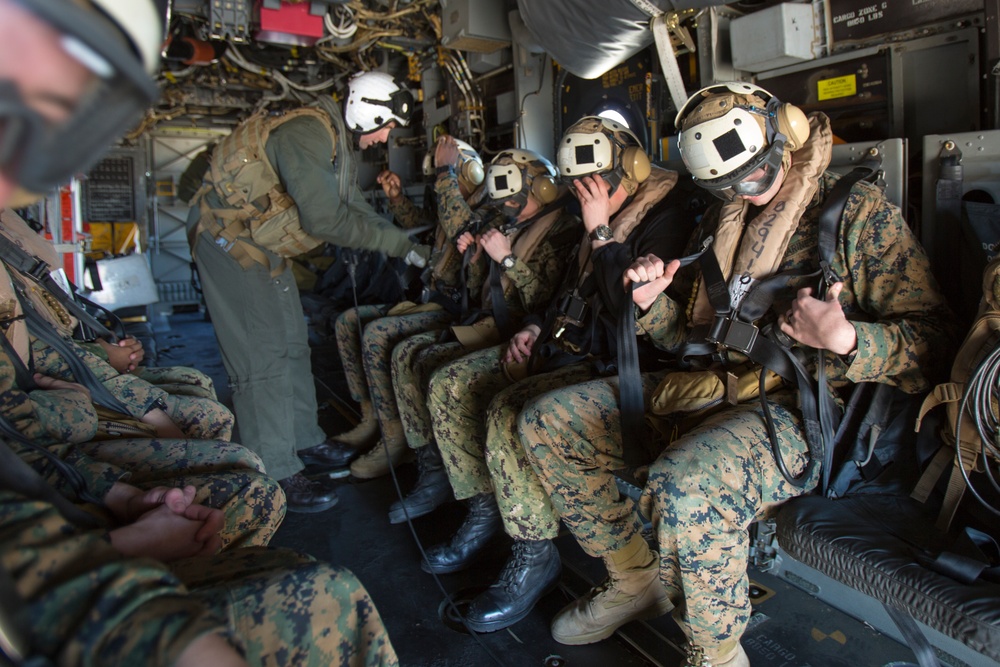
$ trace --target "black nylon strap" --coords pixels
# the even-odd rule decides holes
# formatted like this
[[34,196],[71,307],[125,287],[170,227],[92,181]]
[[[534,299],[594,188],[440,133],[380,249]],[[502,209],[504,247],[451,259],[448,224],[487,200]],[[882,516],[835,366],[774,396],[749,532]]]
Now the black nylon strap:
[[[85,326],[89,328],[102,338],[108,338],[112,342],[117,342],[118,336],[107,328],[60,287],[51,276],[51,267],[41,259],[32,255],[3,235],[0,235],[0,254],[6,264],[35,281],[55,297],[59,302],[65,308]],[[75,295],[77,299],[96,308],[100,307],[79,295]]]
[[60,335],[58,331],[34,309],[33,305],[27,299],[21,298],[21,302],[26,318],[30,332],[50,346],[64,359],[77,382],[86,387],[91,394],[92,401],[96,404],[122,414],[130,414],[128,408],[115,397],[110,392],[77,354],[72,345]]
[[[19,457],[5,441],[0,440],[0,486],[29,497],[53,504],[65,518],[78,525],[85,526],[93,526],[97,524],[93,516],[76,507],[50,486],[38,472]],[[96,498],[87,488],[86,483],[80,472],[48,450],[33,443],[22,434],[4,417],[0,415],[0,437],[8,441],[15,441],[42,454],[66,481],[74,493],[80,500],[97,504],[103,504],[101,500]]]
[[883,607],[903,636],[906,644],[914,653],[920,667],[942,667],[929,641],[912,617],[907,613],[883,601]]
[[505,297],[503,287],[501,276],[501,266],[496,262],[491,260],[490,264],[489,281],[492,313],[498,329],[501,335],[502,339],[507,340],[513,335],[511,319]]
[[[18,387],[24,391],[29,391],[37,388],[33,378],[33,369],[26,366],[11,343],[3,333],[0,333],[0,342],[14,369],[15,373],[15,381]],[[33,360],[29,354],[29,363],[33,368]]]
[[632,282],[626,291],[626,305],[620,310],[618,340],[618,353],[619,401],[622,431],[623,457],[627,466],[635,466],[647,463],[640,455],[642,448],[634,445],[643,441],[645,435],[644,400],[638,355],[638,343],[635,328],[636,322],[633,292],[636,285]]

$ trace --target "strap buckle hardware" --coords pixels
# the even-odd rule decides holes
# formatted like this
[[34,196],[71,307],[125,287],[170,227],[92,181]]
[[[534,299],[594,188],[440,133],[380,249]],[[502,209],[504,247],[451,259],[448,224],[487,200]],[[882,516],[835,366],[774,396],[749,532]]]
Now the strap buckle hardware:
[[712,342],[747,355],[753,348],[759,333],[758,326],[729,317],[717,316],[706,339]]

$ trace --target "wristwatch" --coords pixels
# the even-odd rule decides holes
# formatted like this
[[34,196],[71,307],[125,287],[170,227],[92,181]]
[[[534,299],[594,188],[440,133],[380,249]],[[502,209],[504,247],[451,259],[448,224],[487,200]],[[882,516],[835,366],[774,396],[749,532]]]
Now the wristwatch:
[[611,227],[605,223],[596,227],[589,235],[589,239],[593,241],[610,241],[613,237],[613,233]]
[[436,175],[440,176],[444,174],[454,174],[454,169],[452,165],[444,165],[436,167]]
[[505,270],[511,269],[515,266],[516,260],[516,256],[512,253],[503,258],[500,263],[501,267]]

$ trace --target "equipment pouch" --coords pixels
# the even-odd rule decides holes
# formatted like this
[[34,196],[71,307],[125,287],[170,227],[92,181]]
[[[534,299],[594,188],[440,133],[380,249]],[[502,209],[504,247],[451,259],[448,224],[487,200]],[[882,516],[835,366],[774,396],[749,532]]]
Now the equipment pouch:
[[496,325],[495,320],[491,317],[487,317],[469,325],[455,325],[450,328],[456,339],[466,348],[470,350],[479,350],[502,342],[500,332]]
[[[759,380],[762,367],[747,363],[730,369],[682,371],[669,372],[661,381],[650,399],[647,420],[653,428],[672,441],[710,415],[726,406],[739,404],[759,397]],[[765,390],[769,391],[781,384],[781,377],[767,370]]]
[[386,316],[402,316],[426,312],[431,312],[443,309],[439,304],[433,302],[418,304],[411,301],[405,301],[396,304],[386,312]]
[[93,439],[94,441],[134,438],[148,439],[157,437],[156,428],[134,417],[116,412],[95,404],[98,419],[97,432]]

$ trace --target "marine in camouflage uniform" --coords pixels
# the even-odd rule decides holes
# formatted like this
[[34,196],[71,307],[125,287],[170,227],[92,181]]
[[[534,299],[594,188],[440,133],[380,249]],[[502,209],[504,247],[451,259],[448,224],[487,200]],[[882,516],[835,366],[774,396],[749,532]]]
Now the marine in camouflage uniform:
[[[504,269],[487,256],[482,274],[479,320],[470,326],[455,328],[458,341],[440,343],[427,333],[402,341],[393,351],[393,385],[400,407],[407,444],[417,452],[420,477],[407,498],[390,506],[390,523],[403,522],[408,516],[427,514],[451,496],[450,484],[435,443],[429,384],[434,370],[481,349],[493,349],[491,345],[502,335],[495,317],[494,297],[502,293],[508,326],[515,326],[531,312],[538,310],[552,298],[568,263],[579,234],[580,222],[578,216],[562,208],[546,214],[516,234],[512,242],[512,253],[516,258],[512,267]],[[502,291],[492,288],[489,278],[490,264],[495,264]],[[458,393],[478,388],[453,385],[452,389]],[[532,241],[531,231],[542,236]]]
[[[222,535],[224,546],[266,545],[285,516],[285,497],[279,485],[266,475],[259,457],[241,446],[218,440],[142,439],[92,441],[97,434],[97,415],[88,397],[73,389],[22,389],[18,381],[17,365],[24,365],[20,358],[13,361],[6,350],[0,352],[0,414],[33,444],[45,448],[78,470],[87,489],[98,499],[103,499],[116,481],[147,489],[163,485],[195,485],[198,503],[223,510],[226,520]],[[71,348],[93,373],[95,381],[102,383],[133,419],[140,419],[159,405],[165,393],[134,376],[120,373],[83,348]],[[30,345],[29,365],[39,374],[70,382],[77,381],[65,359],[47,344],[28,334],[25,343]],[[65,483],[39,452],[25,445],[16,445],[17,454],[42,472],[54,487]],[[17,337],[18,326],[12,325],[7,332]],[[64,493],[72,497],[75,491],[67,488]]]
[[[320,563],[292,551],[251,548],[182,560],[166,565],[149,558],[129,559],[114,551],[104,531],[75,528],[49,504],[0,488],[0,566],[9,575],[23,604],[19,618],[26,642],[59,665],[171,665],[194,640],[212,632],[224,638],[252,664],[317,666],[388,667],[399,664],[377,609],[363,586],[350,571]],[[13,599],[4,598],[4,606],[15,604]]]
[[[167,368],[152,370],[137,368],[134,372],[113,382],[134,387],[140,392],[149,392],[172,420],[191,438],[230,440],[234,423],[234,416],[225,406],[218,402],[210,378],[199,371],[189,368]],[[33,231],[21,217],[11,210],[1,210],[0,215],[0,236],[17,246],[7,249],[3,261],[10,275],[15,276],[24,296],[34,307],[68,342],[79,323],[60,300],[72,298],[65,294],[53,295],[52,291],[61,289],[51,281],[43,282],[19,269],[20,261],[28,259],[53,267],[57,265],[58,257],[49,241]],[[88,343],[71,341],[91,353],[84,359],[100,377],[109,379],[119,372],[110,366],[107,352],[98,342]],[[12,290],[2,289],[3,300],[8,303],[18,298]],[[20,310],[15,303],[12,317],[16,317]],[[159,385],[155,391],[143,384]]]
[[[483,502],[496,507],[505,532],[515,539],[514,551],[499,580],[517,582],[499,592],[488,592],[472,603],[469,614],[476,630],[494,630],[509,626],[527,614],[547,588],[559,578],[559,558],[553,541],[559,530],[559,517],[524,453],[517,430],[517,416],[526,401],[551,390],[602,376],[605,362],[614,359],[616,322],[624,301],[620,275],[636,253],[657,252],[668,254],[683,246],[690,227],[670,193],[677,179],[677,173],[655,168],[627,201],[625,189],[604,195],[621,197],[611,209],[610,227],[614,235],[610,242],[578,236],[579,250],[544,318],[528,318],[527,323],[535,325],[532,354],[537,356],[536,373],[518,381],[503,360],[509,346],[499,346],[464,357],[435,371],[430,380],[429,404],[434,430],[456,498],[472,498],[472,524],[479,526],[470,540],[462,528],[449,544],[430,549],[424,568],[447,571],[466,566],[496,529],[475,515],[487,516],[489,512],[476,509]],[[589,304],[582,321],[559,319],[565,295],[571,291]],[[600,176],[593,178],[593,188],[608,187]]]
[[[333,438],[359,451],[368,448],[378,429],[391,452],[399,456],[406,448],[400,421],[400,415],[393,389],[390,363],[393,347],[408,336],[429,331],[439,331],[453,322],[454,314],[438,303],[429,301],[423,304],[365,305],[350,309],[338,316],[335,325],[336,340],[351,397],[360,404],[362,411],[361,423],[350,431]],[[431,288],[441,294],[446,290],[451,293],[457,289],[459,262],[453,247],[454,236],[472,218],[472,210],[461,190],[459,180],[452,169],[439,174],[434,184],[438,205],[438,231],[431,259],[433,272]],[[426,224],[425,216],[405,195],[395,200],[389,199],[390,209],[397,220],[407,229]],[[381,444],[377,443],[371,456],[352,464],[352,474],[360,478],[376,477],[389,472]],[[482,199],[484,191],[480,188],[469,193],[469,200],[474,204]]]
[[[646,493],[655,506],[659,552],[659,577],[666,591],[655,585],[655,561],[640,534],[641,521],[634,503],[618,494],[611,471],[625,466],[617,397],[614,385],[594,382],[549,393],[527,404],[518,420],[522,443],[552,503],[586,553],[604,558],[611,580],[562,611],[553,622],[553,637],[564,643],[578,644],[601,640],[630,619],[662,613],[683,602],[682,626],[690,639],[689,664],[748,665],[738,643],[750,615],[746,567],[748,552],[747,527],[786,499],[811,491],[819,481],[819,466],[800,489],[787,482],[777,469],[757,399],[715,413],[668,445],[650,469]],[[858,349],[848,357],[827,353],[826,374],[835,393],[857,382],[883,382],[912,394],[929,389],[952,342],[948,310],[938,292],[925,255],[896,208],[887,203],[879,190],[863,183],[853,187],[840,223],[832,268],[844,282],[838,301],[857,333]],[[838,176],[821,171],[829,162],[830,131],[825,116],[815,115],[807,148],[817,149],[820,176],[780,190],[756,221],[783,210],[805,210],[791,221],[792,234],[774,272],[811,273],[817,269],[818,217]],[[637,332],[649,336],[662,350],[675,351],[688,338],[698,299],[700,268],[695,264],[675,275],[669,294],[660,294],[637,323]],[[785,387],[767,394],[780,448],[793,476],[806,469],[807,449],[796,388]],[[747,225],[747,202],[738,202],[709,210],[692,239],[691,252],[725,211],[736,210]],[[783,290],[766,320],[771,322],[795,300],[798,288],[814,286],[815,278],[799,277]],[[643,376],[647,401],[663,373]],[[813,180],[813,191],[801,184]]]

